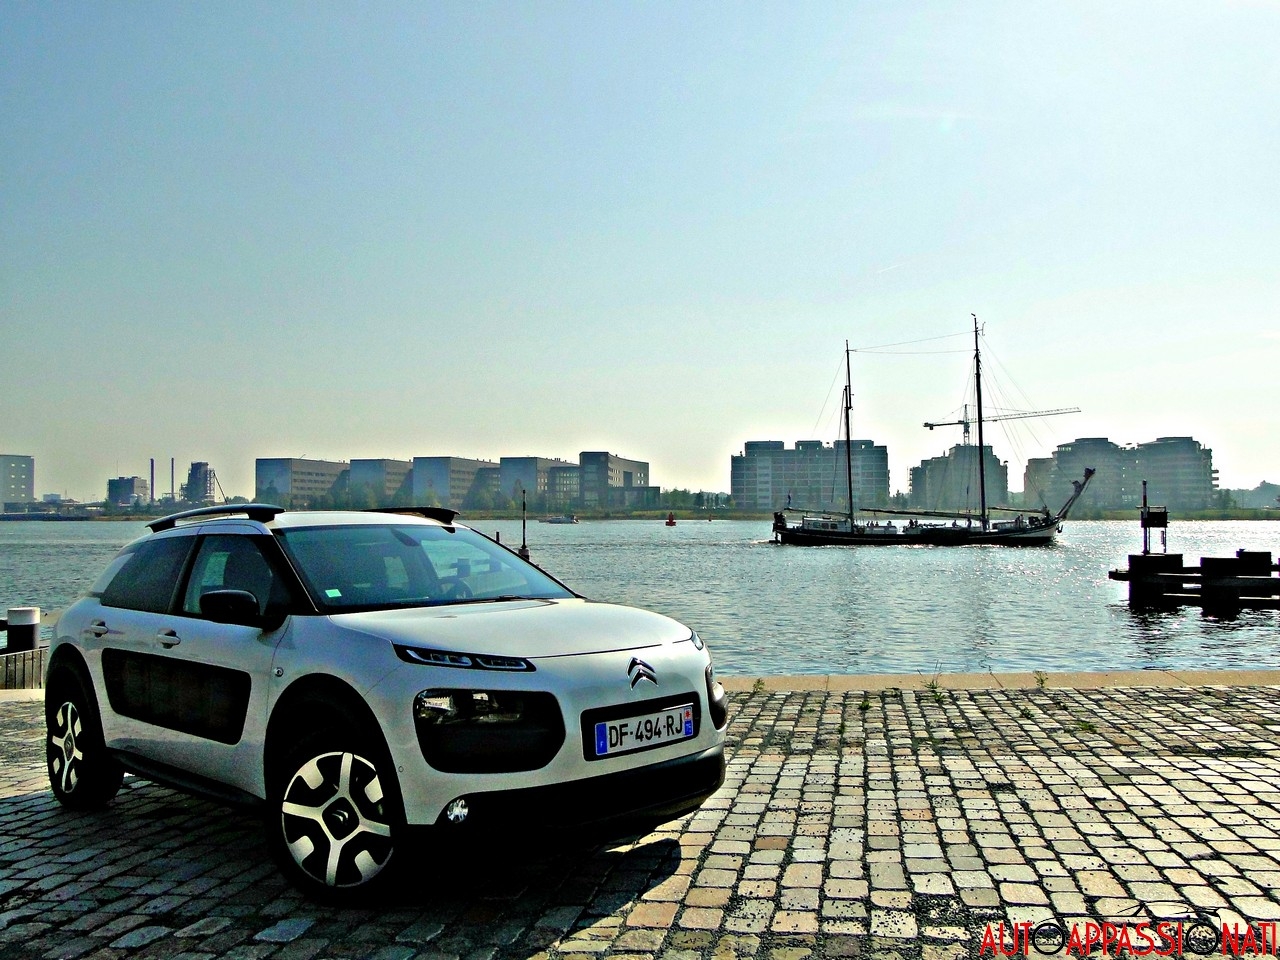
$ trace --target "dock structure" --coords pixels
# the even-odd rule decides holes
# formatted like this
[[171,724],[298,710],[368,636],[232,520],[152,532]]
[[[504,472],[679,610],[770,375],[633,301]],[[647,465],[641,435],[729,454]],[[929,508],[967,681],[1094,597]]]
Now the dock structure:
[[1198,606],[1208,612],[1231,614],[1244,610],[1280,609],[1280,565],[1274,563],[1270,551],[1237,550],[1234,557],[1218,558],[1202,557],[1199,566],[1184,566],[1182,554],[1130,554],[1128,569],[1109,571],[1109,579],[1129,583],[1129,604],[1131,608],[1153,609]]

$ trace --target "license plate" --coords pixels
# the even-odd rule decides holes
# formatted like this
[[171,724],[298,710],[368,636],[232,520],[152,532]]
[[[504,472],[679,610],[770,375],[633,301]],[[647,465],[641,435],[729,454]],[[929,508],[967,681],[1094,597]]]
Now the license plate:
[[652,712],[648,714],[595,723],[595,756],[614,755],[666,743],[689,739],[694,736],[694,716],[692,703]]

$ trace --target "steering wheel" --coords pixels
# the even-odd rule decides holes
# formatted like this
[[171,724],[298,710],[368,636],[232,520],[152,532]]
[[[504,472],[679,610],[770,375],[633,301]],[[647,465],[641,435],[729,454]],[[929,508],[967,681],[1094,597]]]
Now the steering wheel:
[[459,577],[455,576],[441,579],[440,583],[445,600],[463,600],[473,597],[473,592],[467,582]]

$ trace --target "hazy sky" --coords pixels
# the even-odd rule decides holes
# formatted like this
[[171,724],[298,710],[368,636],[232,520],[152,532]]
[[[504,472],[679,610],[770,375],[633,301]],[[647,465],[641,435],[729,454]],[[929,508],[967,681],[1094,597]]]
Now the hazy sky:
[[[166,490],[169,458],[211,461],[227,494],[251,494],[255,457],[545,456],[569,459],[595,448],[650,462],[653,484],[727,491],[730,457],[749,439],[835,439],[842,349],[964,333],[974,312],[986,325],[992,392],[1019,409],[1081,406],[1083,413],[1038,421],[1016,446],[995,429],[989,437],[1019,488],[1024,460],[1077,437],[1106,436],[1122,444],[1190,434],[1212,448],[1223,487],[1280,480],[1280,58],[1277,2],[631,3],[467,3],[0,3],[0,452],[35,455],[37,491],[100,499],[110,475],[145,475],[152,456]],[[855,435],[889,446],[892,488],[906,490],[908,467],[960,441],[959,429],[924,431],[921,422],[958,416],[970,371],[965,337],[911,347],[957,353],[854,355]]]

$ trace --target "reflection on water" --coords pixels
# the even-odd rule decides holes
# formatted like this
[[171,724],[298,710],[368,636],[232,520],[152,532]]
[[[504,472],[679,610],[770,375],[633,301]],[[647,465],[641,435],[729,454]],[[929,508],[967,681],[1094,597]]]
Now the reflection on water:
[[[1280,614],[1249,611],[1230,621],[1206,617],[1194,608],[1172,613],[1130,613],[1125,602],[1126,584],[1108,581],[1107,570],[1127,565],[1127,554],[1141,548],[1137,522],[1071,522],[1058,544],[1046,549],[914,547],[796,548],[770,544],[768,522],[683,522],[669,529],[659,521],[613,521],[560,525],[529,524],[528,539],[534,561],[587,597],[648,607],[672,615],[696,628],[711,644],[720,670],[727,674],[902,673],[1280,667]],[[87,587],[116,548],[142,532],[141,524],[0,523],[0,606],[33,605],[57,611]],[[1202,556],[1231,556],[1237,548],[1280,551],[1280,522],[1175,522],[1169,544],[1192,565]],[[520,522],[477,521],[474,526],[512,546],[520,543]]]

